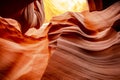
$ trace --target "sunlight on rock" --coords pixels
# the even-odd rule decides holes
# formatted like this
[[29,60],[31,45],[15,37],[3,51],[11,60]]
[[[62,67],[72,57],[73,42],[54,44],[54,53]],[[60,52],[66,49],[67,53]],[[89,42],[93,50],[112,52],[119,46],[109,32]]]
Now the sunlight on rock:
[[53,16],[55,16],[59,15],[68,11],[79,12],[86,10],[88,10],[88,5],[86,0],[44,0],[44,4],[45,10],[46,21],[44,22],[48,22]]

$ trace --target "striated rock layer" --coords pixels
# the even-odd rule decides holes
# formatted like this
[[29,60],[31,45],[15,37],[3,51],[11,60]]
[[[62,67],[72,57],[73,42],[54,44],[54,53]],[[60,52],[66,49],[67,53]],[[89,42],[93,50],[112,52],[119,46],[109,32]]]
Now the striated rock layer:
[[[95,11],[91,12],[87,11],[81,12],[68,12],[59,16],[54,17],[47,26],[45,24],[41,26],[44,20],[44,14],[42,2],[37,0],[27,6],[22,10],[21,10],[13,16],[9,18],[0,17],[0,80],[40,80],[41,78],[44,80],[120,80],[120,33],[118,29],[120,25],[120,2],[118,2],[112,5],[104,10],[100,11]],[[43,78],[42,77],[47,66],[50,56],[51,54],[51,59],[45,74]]]
[[49,25],[50,29],[49,33],[50,47],[52,49],[52,53],[53,53],[47,69],[45,75],[44,75],[42,80],[120,80],[120,32],[114,29],[115,25],[119,27],[120,27],[120,23],[115,23],[117,21],[119,22],[120,18],[120,2],[117,2],[106,9],[101,11],[85,12],[80,13],[68,12],[62,15],[55,17],[52,19],[50,24]]
[[[48,44],[48,39],[47,30],[44,29],[46,28],[39,28],[42,24],[44,20],[44,16],[43,5],[41,0],[36,0],[36,1],[32,3],[27,6],[21,11],[19,12],[11,18],[6,18],[0,17],[0,80],[40,80],[45,70],[48,63],[50,53],[49,52]],[[30,28],[34,28],[35,27],[34,31],[38,31],[35,29],[38,28],[41,33],[39,36],[35,37],[35,36],[31,34],[33,33],[29,34],[25,31],[29,31]]]

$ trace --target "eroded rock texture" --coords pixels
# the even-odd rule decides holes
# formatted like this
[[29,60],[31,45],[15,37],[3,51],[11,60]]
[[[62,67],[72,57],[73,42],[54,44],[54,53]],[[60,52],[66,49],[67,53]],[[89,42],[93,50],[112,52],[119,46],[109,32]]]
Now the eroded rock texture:
[[[120,80],[120,33],[118,29],[120,25],[119,21],[120,19],[120,2],[118,2],[112,5],[104,10],[100,11],[95,11],[91,12],[87,11],[81,12],[68,12],[59,16],[53,17],[53,18],[47,26],[45,25],[41,26],[44,20],[44,15],[42,2],[40,1],[35,1],[19,12],[15,14],[12,18],[8,18],[0,17],[0,80],[40,80],[41,78],[44,80]],[[44,76],[43,75],[48,63],[49,59],[50,58],[51,58],[48,67]]]
[[[49,55],[50,55],[49,52],[48,45],[47,30],[44,30],[44,28],[39,28],[41,26],[44,20],[44,15],[42,3],[41,1],[36,1],[25,7],[21,13],[21,9],[20,11],[20,14],[17,13],[16,15],[11,18],[6,18],[0,17],[0,80],[40,80],[45,70],[48,63]],[[25,32],[31,28],[35,28],[34,30],[38,31],[35,29],[38,28],[41,33],[38,37],[35,37],[35,35],[29,34],[30,36]]]
[[50,31],[49,30],[50,47],[52,48],[53,54],[50,61],[47,69],[45,74],[43,78],[43,80],[120,80],[120,32],[114,29],[115,25],[120,27],[120,23],[118,23],[120,19],[120,2],[119,2],[117,3],[116,3],[104,10],[100,11],[87,12],[77,13],[69,12],[59,16],[55,17],[52,19],[50,25],[49,23]]

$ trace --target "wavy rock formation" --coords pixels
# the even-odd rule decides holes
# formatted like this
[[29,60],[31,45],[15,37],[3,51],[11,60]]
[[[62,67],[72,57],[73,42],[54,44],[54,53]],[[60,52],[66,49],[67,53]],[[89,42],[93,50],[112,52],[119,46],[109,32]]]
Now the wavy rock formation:
[[[0,17],[0,80],[40,80],[45,70],[48,63],[49,57],[49,50],[48,45],[47,30],[44,30],[44,28],[39,28],[42,24],[44,20],[44,15],[42,2],[37,0],[29,5],[25,8],[24,8],[22,12],[19,12],[22,14],[16,14],[13,18],[15,19],[10,18],[6,18]],[[38,37],[33,36],[32,33],[28,35],[28,32],[30,28],[34,28],[32,27],[38,28],[41,33]],[[23,34],[24,33],[26,34]],[[30,35],[32,36],[29,36]]]
[[[68,12],[59,16],[53,17],[49,24],[41,26],[43,24],[44,18],[43,4],[41,0],[37,0],[27,6],[21,10],[14,14],[9,15],[9,12],[3,15],[10,18],[6,18],[0,15],[0,71],[0,80],[41,80],[39,79],[46,80],[120,80],[120,30],[118,29],[120,25],[120,1],[101,11],[95,11],[91,12],[87,11],[81,12]],[[46,71],[45,76],[43,76],[45,69]],[[51,57],[49,65],[48,66],[49,59]],[[48,64],[47,71],[46,68]],[[28,2],[29,3],[32,1]]]
[[120,80],[120,32],[115,30],[114,28],[115,26],[113,25],[118,25],[120,28],[120,23],[115,22],[120,20],[120,2],[117,2],[106,9],[101,11],[85,12],[80,13],[68,12],[62,15],[53,18],[48,26],[49,28],[50,26],[49,34],[50,46],[52,53],[53,53],[47,69],[45,74],[42,80]]

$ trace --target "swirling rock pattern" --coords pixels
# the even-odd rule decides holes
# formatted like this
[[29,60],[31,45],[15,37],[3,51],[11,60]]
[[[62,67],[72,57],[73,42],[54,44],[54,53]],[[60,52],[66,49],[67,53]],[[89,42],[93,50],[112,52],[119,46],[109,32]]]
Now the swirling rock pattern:
[[[0,80],[40,80],[41,78],[44,80],[120,80],[120,49],[119,51],[120,45],[120,33],[118,29],[120,25],[120,13],[119,15],[120,9],[120,2],[118,2],[112,5],[104,10],[100,11],[95,11],[91,12],[87,11],[83,12],[68,12],[62,15],[54,17],[47,26],[43,25],[44,26],[41,26],[44,20],[44,16],[43,7],[41,0],[34,2],[27,6],[21,11],[12,16],[13,19],[0,17]],[[51,54],[51,59],[45,74],[43,78],[42,77],[48,63],[50,56],[50,52]]]
[[[20,13],[22,14],[18,14],[14,16],[13,15],[13,19],[8,17],[9,18],[6,18],[0,17],[0,80],[40,80],[45,70],[48,63],[49,57],[48,41],[47,34],[47,30],[46,30],[39,28],[42,24],[44,20],[44,15],[42,1],[40,0],[41,1],[36,0],[36,1],[32,3],[22,10],[24,11]],[[41,33],[37,38],[32,36],[33,35],[29,36],[26,32],[25,34],[23,33],[33,27],[38,28]],[[25,29],[24,31],[22,30]],[[16,0],[12,0],[14,1]],[[21,4],[20,6],[22,6]]]
[[[116,21],[119,21],[120,17],[120,2],[118,2],[102,11],[97,11],[89,13],[80,13],[68,12],[62,15],[55,17],[52,19],[50,24],[49,25],[50,29],[49,34],[50,46],[52,53],[53,53],[47,69],[45,74],[43,78],[43,80],[120,80],[120,32],[114,29],[114,25]],[[116,11],[113,12],[113,8],[114,10],[116,7]],[[117,25],[120,26],[119,22]]]

